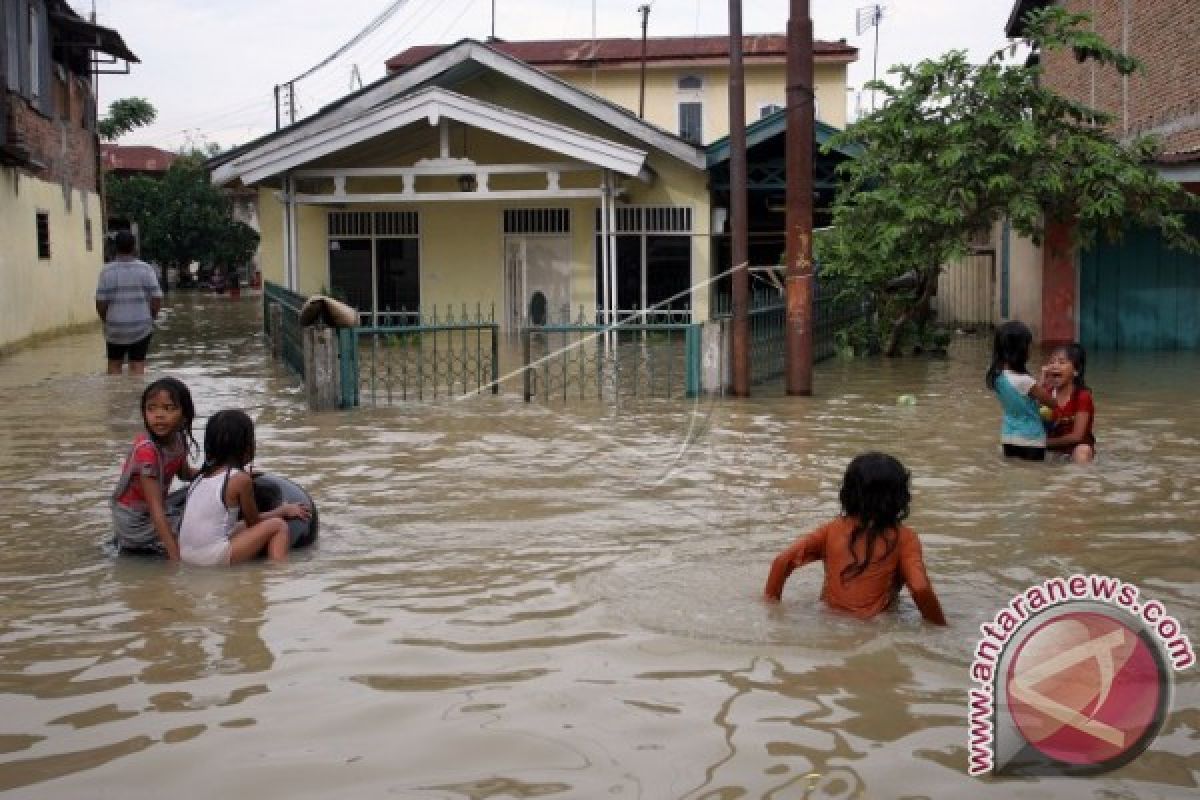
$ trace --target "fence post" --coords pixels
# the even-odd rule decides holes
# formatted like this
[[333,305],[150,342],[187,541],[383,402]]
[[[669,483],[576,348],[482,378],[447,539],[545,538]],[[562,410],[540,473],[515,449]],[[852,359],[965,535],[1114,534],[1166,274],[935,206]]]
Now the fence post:
[[522,340],[523,358],[523,368],[522,372],[523,380],[523,387],[524,400],[526,403],[531,402],[532,396],[532,374],[530,365],[531,357],[531,332],[528,328],[521,331]]
[[702,365],[701,386],[703,391],[713,393],[723,393],[730,383],[728,355],[730,344],[728,318],[719,318],[706,321],[703,325],[701,335],[702,339],[700,361]]
[[493,324],[491,327],[491,390],[493,394],[499,394],[499,325]]
[[686,328],[685,337],[686,383],[686,393],[688,397],[694,397],[700,394],[702,365],[701,360],[701,340],[702,327],[698,324],[691,324]]
[[283,350],[283,310],[281,304],[272,302],[269,306],[268,323],[268,328],[271,345],[271,354],[273,359],[278,360],[282,358]]
[[338,359],[340,370],[340,407],[344,409],[355,408],[358,404],[358,374],[357,339],[352,328],[339,328],[338,333]]
[[305,390],[309,408],[316,411],[331,410],[337,408],[341,398],[338,362],[338,342],[333,329],[319,325],[303,328],[303,339]]

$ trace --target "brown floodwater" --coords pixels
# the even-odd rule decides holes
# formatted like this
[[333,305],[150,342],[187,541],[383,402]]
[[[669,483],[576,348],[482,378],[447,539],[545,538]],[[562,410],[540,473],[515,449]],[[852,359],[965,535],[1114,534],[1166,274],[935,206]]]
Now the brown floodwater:
[[[321,541],[286,564],[207,571],[110,556],[106,500],[128,445],[139,428],[140,379],[104,377],[99,332],[56,339],[0,359],[0,791],[34,798],[379,797],[422,798],[1137,798],[1194,796],[1200,777],[1200,669],[1177,674],[1172,713],[1147,753],[1114,773],[1094,778],[978,780],[966,776],[968,667],[979,629],[1018,590],[1052,576],[1095,571],[1134,581],[1200,638],[1200,415],[1200,359],[1196,354],[1094,355],[1088,374],[1096,391],[1100,459],[1094,467],[1005,464],[998,454],[998,408],[981,385],[988,343],[961,336],[947,360],[830,361],[816,367],[814,398],[786,399],[772,386],[751,400],[644,401],[620,406],[523,404],[518,391],[432,404],[317,414],[307,412],[298,382],[264,355],[258,300],[175,295],[151,352],[150,374],[176,374],[191,386],[201,419],[224,406],[247,408],[259,425],[258,467],[287,475],[310,490],[321,509]],[[898,612],[863,624],[818,607],[819,566],[796,572],[777,610],[758,599],[771,557],[792,539],[836,513],[840,474],[853,454],[878,447],[897,455],[914,473],[913,524],[952,625],[946,631],[924,626],[907,596]]]

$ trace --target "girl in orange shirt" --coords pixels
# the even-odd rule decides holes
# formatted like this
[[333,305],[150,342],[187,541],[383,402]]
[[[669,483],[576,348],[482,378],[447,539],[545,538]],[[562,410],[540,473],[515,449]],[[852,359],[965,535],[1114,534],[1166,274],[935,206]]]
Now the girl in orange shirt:
[[924,619],[939,626],[947,623],[924,566],[919,539],[913,529],[899,524],[908,516],[910,500],[909,473],[897,459],[882,453],[872,452],[856,456],[847,467],[839,494],[843,514],[796,541],[774,559],[764,591],[764,601],[778,604],[786,581],[795,568],[821,559],[825,573],[821,599],[831,607],[865,619],[893,606],[901,587],[906,584]]

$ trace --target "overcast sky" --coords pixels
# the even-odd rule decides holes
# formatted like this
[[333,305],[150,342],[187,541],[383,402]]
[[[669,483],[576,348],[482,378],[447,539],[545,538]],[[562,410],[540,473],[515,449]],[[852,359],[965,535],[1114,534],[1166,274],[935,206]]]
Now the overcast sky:
[[[159,110],[157,124],[130,134],[121,143],[157,145],[171,150],[206,140],[228,146],[247,141],[274,128],[272,87],[304,72],[346,43],[393,0],[69,0],[85,17],[94,5],[100,23],[118,30],[142,63],[133,65],[131,75],[101,76],[100,107],[121,96],[144,96]],[[408,0],[384,26],[327,67],[297,85],[299,108],[305,115],[349,91],[355,64],[366,84],[382,76],[386,58],[414,44],[453,42],[465,37],[484,39],[490,34],[492,0]],[[978,61],[1005,43],[1003,29],[1014,0],[890,0],[884,3],[878,58],[881,77],[892,63],[911,63],[953,49],[966,49]],[[496,0],[496,36],[507,39],[584,38],[593,34],[593,4],[597,36],[640,36],[640,17],[636,10],[645,0],[520,0]],[[649,26],[650,36],[683,36],[727,33],[728,2],[724,0],[653,0]],[[855,13],[864,0],[812,0],[815,38],[830,40],[843,38],[859,48],[859,61],[850,67],[849,83],[858,88],[871,77],[875,32],[856,34]],[[789,0],[743,0],[744,33],[783,32],[788,16]]]

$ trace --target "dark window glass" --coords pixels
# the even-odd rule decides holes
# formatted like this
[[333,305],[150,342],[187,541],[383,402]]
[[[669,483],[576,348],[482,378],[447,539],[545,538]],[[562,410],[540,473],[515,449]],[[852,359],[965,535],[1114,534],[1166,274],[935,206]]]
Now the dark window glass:
[[703,140],[702,127],[702,102],[680,102],[679,107],[679,134],[681,138],[696,144],[701,144]]
[[50,259],[51,255],[50,242],[50,234],[48,213],[38,212],[36,215],[36,231],[38,255],[39,259]]
[[413,238],[376,239],[376,252],[379,275],[379,312],[398,311],[416,312],[420,310],[420,296],[418,240]]
[[691,299],[689,289],[691,282],[691,236],[657,236],[651,235],[646,237],[647,265],[646,285],[647,293],[647,307],[659,310],[678,310],[691,308]]
[[330,243],[330,271],[331,291],[333,296],[350,304],[361,312],[369,312],[373,310],[372,293],[371,239],[332,239]]

